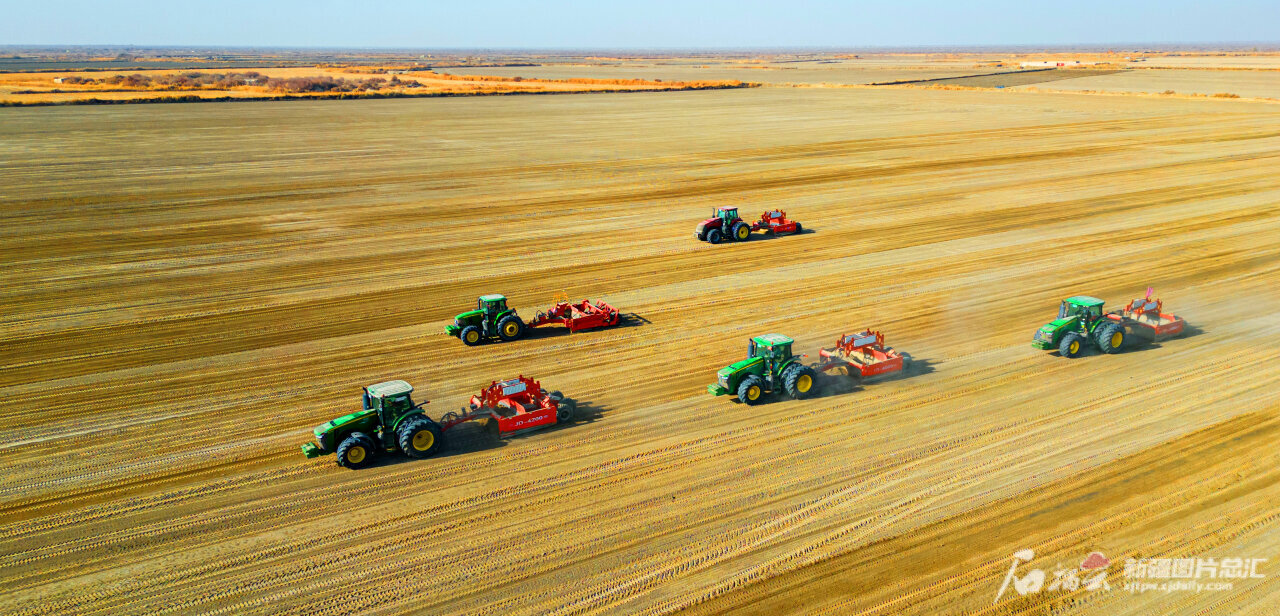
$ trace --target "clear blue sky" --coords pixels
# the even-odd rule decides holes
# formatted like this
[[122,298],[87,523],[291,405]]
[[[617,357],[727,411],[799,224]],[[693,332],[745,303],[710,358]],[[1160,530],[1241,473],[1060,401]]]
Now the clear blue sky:
[[1057,1],[1043,2],[915,0],[867,2],[820,0],[599,1],[555,0],[365,0],[227,0],[204,2],[125,0],[0,0],[0,45],[61,45],[133,44],[141,45],[447,48],[687,48],[920,46],[935,45],[1048,45],[1175,42],[1273,42],[1280,39],[1280,0]]

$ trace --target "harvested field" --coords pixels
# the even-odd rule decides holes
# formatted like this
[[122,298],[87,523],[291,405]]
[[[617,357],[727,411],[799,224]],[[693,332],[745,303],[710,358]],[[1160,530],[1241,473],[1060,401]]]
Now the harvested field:
[[1026,70],[938,79],[932,79],[918,83],[929,85],[946,85],[970,87],[1011,87],[1106,75],[1123,71],[1087,69],[1043,69],[1039,70]]
[[1179,94],[1195,94],[1210,95],[1218,93],[1231,93],[1243,97],[1270,98],[1280,98],[1280,71],[1237,71],[1148,69],[1106,73],[1099,71],[1081,71],[1095,73],[1076,79],[1055,83],[1047,87],[1064,90],[1089,90],[1111,92],[1138,92],[1157,93],[1173,91]]
[[[0,109],[0,282],[0,408],[7,422],[0,446],[0,611],[13,614],[254,614],[804,612],[863,613],[1268,613],[1279,602],[1280,324],[1280,113],[1252,102],[902,89],[768,88],[668,94]],[[469,436],[428,461],[393,461],[355,473],[299,454],[311,427],[358,405],[359,386],[396,377],[414,382],[433,417],[457,408],[484,384],[522,372],[583,401],[576,424],[496,443]],[[804,353],[868,325],[916,360],[903,377],[750,407],[704,393],[717,368],[741,358],[747,336],[774,331],[792,335]],[[1054,316],[1059,298],[1085,292],[1122,304],[1151,286],[1192,328],[1183,339],[1070,361],[1028,347],[1033,330]],[[558,292],[607,301],[639,317],[633,326],[465,348],[441,329],[481,293],[502,292],[527,316]],[[1137,557],[1269,558],[1262,579],[1238,579],[1229,592],[1132,594],[1122,589],[1121,562]],[[1112,591],[1048,591],[991,604],[1014,551],[1035,548],[1034,567],[1070,566],[1095,549],[1111,558]],[[693,224],[726,202],[749,212],[782,207],[809,232],[716,247],[693,240]]]
[[[867,84],[884,81],[926,79],[967,75],[974,72],[971,63],[958,67],[905,63],[872,63],[859,61],[829,63],[763,64],[751,66],[715,64],[709,65],[667,65],[663,64],[635,65],[549,65],[534,67],[500,67],[483,69],[484,74],[544,79],[561,79],[581,77],[603,79],[660,79],[664,81],[680,81],[691,79],[733,80],[771,84],[797,83]],[[441,72],[460,74],[474,73],[476,69],[460,68],[441,69]]]

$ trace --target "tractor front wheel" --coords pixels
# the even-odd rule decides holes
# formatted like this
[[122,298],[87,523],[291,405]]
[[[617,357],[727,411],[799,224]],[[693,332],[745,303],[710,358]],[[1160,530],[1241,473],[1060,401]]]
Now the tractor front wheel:
[[472,325],[464,328],[459,335],[460,339],[468,346],[475,346],[481,343],[483,337],[480,330],[477,326]]
[[721,231],[718,229],[712,229],[706,232],[706,241],[711,244],[719,244],[723,238]]
[[375,452],[373,440],[362,433],[353,433],[343,440],[337,448],[336,453],[337,463],[341,466],[355,470],[366,467],[373,462]]
[[788,394],[794,399],[804,399],[810,397],[814,392],[816,381],[816,372],[811,368],[798,364],[794,364],[787,372],[784,379],[785,388]]
[[500,338],[504,341],[512,341],[517,339],[524,334],[525,326],[518,316],[509,315],[498,322],[498,333]]
[[1122,325],[1118,323],[1107,323],[1097,328],[1095,341],[1102,352],[1108,354],[1113,354],[1119,352],[1124,342],[1125,336],[1125,331]]
[[793,233],[794,234],[798,234],[802,233],[802,225],[798,222],[796,223],[795,224],[795,229]]
[[1074,358],[1080,355],[1084,346],[1085,338],[1076,332],[1070,332],[1065,335],[1061,341],[1059,347],[1060,355],[1067,358]]
[[748,376],[741,381],[736,393],[740,401],[748,405],[754,405],[759,403],[763,397],[764,393],[762,380],[755,376]]
[[398,444],[403,453],[412,458],[425,458],[434,454],[440,447],[443,442],[443,433],[438,425],[424,418],[409,419],[400,429],[398,436]]

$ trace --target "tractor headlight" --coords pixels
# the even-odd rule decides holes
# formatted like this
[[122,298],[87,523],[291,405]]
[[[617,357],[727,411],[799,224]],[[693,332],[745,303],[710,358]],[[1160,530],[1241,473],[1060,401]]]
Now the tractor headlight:
[[728,385],[728,375],[722,374],[718,375],[718,384],[727,389]]

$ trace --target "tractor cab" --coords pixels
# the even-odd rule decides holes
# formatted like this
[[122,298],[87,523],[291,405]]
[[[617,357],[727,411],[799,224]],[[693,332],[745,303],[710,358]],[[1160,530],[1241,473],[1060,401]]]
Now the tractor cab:
[[1087,296],[1074,296],[1061,302],[1058,319],[1062,319],[1075,316],[1080,317],[1082,321],[1090,322],[1102,317],[1104,301],[1099,299]]
[[490,316],[498,314],[506,310],[506,300],[505,296],[498,294],[479,296],[477,309]]
[[718,218],[722,221],[726,228],[735,221],[739,219],[737,207],[717,207],[713,213],[713,218]]
[[780,334],[769,334],[753,338],[749,342],[748,358],[760,357],[769,360],[786,360],[792,358],[791,349],[793,339]]
[[413,409],[415,405],[411,396],[413,389],[410,384],[402,380],[395,380],[368,386],[364,389],[364,409],[377,411],[382,425],[387,426],[393,425],[398,418]]

